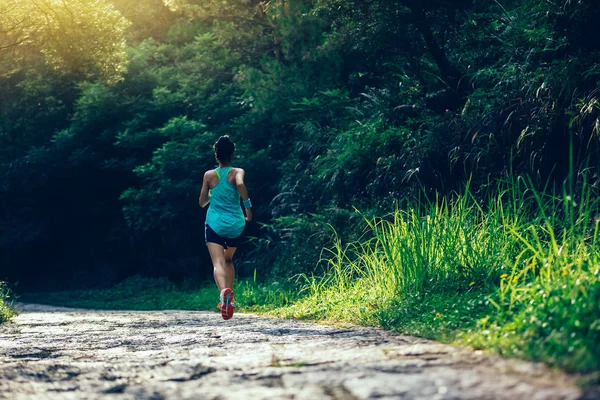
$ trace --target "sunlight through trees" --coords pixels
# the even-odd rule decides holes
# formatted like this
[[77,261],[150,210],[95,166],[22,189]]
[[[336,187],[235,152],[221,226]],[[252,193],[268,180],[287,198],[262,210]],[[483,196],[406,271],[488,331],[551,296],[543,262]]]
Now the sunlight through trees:
[[90,79],[97,76],[108,82],[115,82],[121,79],[125,69],[126,62],[124,34],[129,24],[110,3],[104,0],[0,0],[0,55],[2,62],[2,74],[6,75],[19,71],[23,63],[41,53],[54,68],[68,70],[84,79]]

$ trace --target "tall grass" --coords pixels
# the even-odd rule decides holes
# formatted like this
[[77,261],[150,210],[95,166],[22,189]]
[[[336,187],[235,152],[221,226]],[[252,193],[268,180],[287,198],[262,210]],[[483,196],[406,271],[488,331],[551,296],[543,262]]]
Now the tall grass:
[[4,322],[14,316],[14,311],[12,307],[12,302],[11,298],[10,291],[4,282],[0,282],[0,323]]
[[319,277],[306,277],[305,297],[282,313],[288,316],[331,319],[379,325],[411,333],[470,344],[476,347],[493,349],[503,354],[539,360],[577,370],[600,369],[600,340],[599,223],[600,213],[596,194],[591,186],[584,184],[576,199],[571,195],[543,195],[532,189],[533,185],[520,178],[515,182],[501,183],[489,202],[483,204],[475,199],[468,187],[464,193],[395,211],[389,217],[367,220],[369,240],[344,246],[339,241],[328,251],[326,275]]

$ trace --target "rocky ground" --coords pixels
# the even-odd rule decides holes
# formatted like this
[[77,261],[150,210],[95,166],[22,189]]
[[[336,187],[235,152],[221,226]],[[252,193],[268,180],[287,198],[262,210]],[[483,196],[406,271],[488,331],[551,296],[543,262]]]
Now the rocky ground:
[[0,325],[0,398],[15,400],[24,399],[352,399],[382,398],[425,399],[562,399],[594,398],[592,393],[583,394],[569,375],[550,370],[540,365],[505,359],[464,348],[450,346],[412,337],[399,336],[377,329],[331,327],[285,320],[238,314],[231,321],[223,321],[217,312],[161,311],[150,312],[77,310],[35,305],[20,305],[21,313],[12,322]]

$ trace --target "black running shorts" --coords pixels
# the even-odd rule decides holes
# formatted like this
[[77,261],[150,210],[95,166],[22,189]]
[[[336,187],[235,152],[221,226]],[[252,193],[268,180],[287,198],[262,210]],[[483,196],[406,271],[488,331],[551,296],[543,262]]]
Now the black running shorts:
[[225,238],[218,235],[210,226],[206,224],[205,227],[205,242],[209,244],[209,242],[218,244],[222,246],[226,249],[229,247],[236,248],[241,244],[241,236],[234,238]]

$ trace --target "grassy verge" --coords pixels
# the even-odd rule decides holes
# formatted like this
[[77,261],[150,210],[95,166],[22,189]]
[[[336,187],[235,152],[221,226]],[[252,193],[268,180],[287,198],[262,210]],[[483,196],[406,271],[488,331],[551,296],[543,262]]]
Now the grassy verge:
[[[169,309],[190,310],[215,310],[218,302],[218,291],[212,282],[199,285],[191,284],[176,285],[165,279],[153,279],[136,276],[128,279],[109,289],[75,290],[58,292],[38,293],[24,293],[19,300],[27,302],[78,308],[113,310],[165,310]],[[261,284],[257,283],[253,280],[243,280],[236,283],[236,304],[239,311],[266,311],[285,306],[297,298],[292,297],[292,291],[286,289],[276,282]]]
[[586,186],[576,200],[568,196],[540,196],[521,181],[501,190],[494,200],[483,206],[468,193],[425,206],[399,210],[386,218],[369,221],[371,240],[345,246],[339,243],[330,250],[329,271],[323,277],[307,277],[306,295],[293,305],[277,310],[276,314],[287,317],[343,321],[380,326],[402,332],[495,351],[503,355],[545,362],[572,371],[600,371],[600,262],[599,209],[591,188]]
[[0,282],[0,324],[8,320],[14,316],[14,311],[12,307],[12,302],[10,299],[10,291],[6,286],[4,282]]

